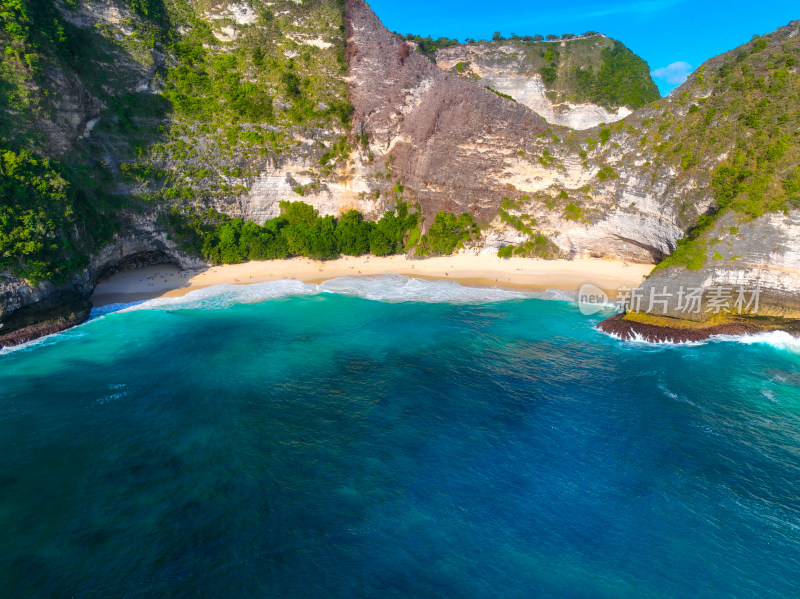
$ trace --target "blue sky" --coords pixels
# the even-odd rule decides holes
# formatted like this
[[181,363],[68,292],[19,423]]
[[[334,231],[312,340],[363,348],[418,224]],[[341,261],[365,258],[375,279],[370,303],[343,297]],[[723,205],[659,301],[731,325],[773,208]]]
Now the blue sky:
[[489,39],[494,31],[500,31],[507,36],[513,33],[521,35],[574,33],[579,34],[589,30],[599,31],[624,43],[648,62],[662,94],[667,94],[684,79],[686,75],[709,58],[749,41],[754,34],[767,34],[794,19],[800,19],[800,6],[797,1],[773,0],[758,2],[707,0],[616,0],[599,3],[586,0],[488,0],[366,0],[389,29],[403,33],[464,38]]

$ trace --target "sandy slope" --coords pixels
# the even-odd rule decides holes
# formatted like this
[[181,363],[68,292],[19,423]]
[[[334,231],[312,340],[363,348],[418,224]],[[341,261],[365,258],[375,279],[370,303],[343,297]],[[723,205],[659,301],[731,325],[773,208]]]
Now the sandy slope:
[[171,266],[158,266],[119,274],[99,284],[92,300],[97,306],[119,302],[123,303],[158,297],[180,296],[194,290],[216,285],[235,284],[243,285],[285,279],[293,279],[313,283],[344,276],[372,276],[384,274],[395,274],[425,278],[437,278],[455,280],[465,285],[534,290],[558,289],[575,291],[585,283],[591,283],[607,291],[611,297],[616,297],[616,290],[622,286],[636,287],[651,270],[653,266],[598,259],[562,260],[501,259],[494,256],[458,255],[424,260],[407,260],[405,256],[344,258],[326,262],[318,262],[303,258],[222,266],[196,271],[181,271]]

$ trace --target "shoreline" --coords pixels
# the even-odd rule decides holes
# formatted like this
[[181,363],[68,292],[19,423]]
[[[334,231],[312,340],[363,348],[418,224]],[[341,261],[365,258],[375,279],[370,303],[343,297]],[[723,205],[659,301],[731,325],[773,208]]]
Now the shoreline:
[[98,284],[90,300],[97,307],[118,303],[128,303],[164,297],[180,297],[196,290],[223,285],[245,285],[284,280],[295,280],[312,284],[346,276],[371,277],[390,274],[436,280],[451,280],[469,287],[492,287],[521,291],[545,291],[551,289],[576,291],[585,283],[594,284],[615,300],[619,287],[637,287],[652,269],[653,265],[589,258],[573,260],[546,260],[522,258],[502,259],[492,255],[459,255],[410,261],[403,255],[383,257],[368,256],[344,258],[323,262],[300,258],[238,264],[183,271],[172,265],[158,265],[116,274]]

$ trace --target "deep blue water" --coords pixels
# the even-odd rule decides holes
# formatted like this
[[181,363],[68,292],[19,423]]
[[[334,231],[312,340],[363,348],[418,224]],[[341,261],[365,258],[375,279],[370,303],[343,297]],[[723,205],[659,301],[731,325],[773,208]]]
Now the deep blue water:
[[[258,303],[239,303],[232,293],[106,315],[76,329],[0,358],[0,597],[233,597],[526,597],[796,597],[800,583],[800,357],[797,348],[729,341],[689,347],[631,345],[603,336],[571,303],[524,298],[492,303],[457,303],[481,295],[441,284],[417,284],[416,299],[446,297],[451,303],[385,302],[331,293],[288,294],[277,284],[239,294]],[[360,296],[402,299],[406,281],[381,281],[361,284]]]

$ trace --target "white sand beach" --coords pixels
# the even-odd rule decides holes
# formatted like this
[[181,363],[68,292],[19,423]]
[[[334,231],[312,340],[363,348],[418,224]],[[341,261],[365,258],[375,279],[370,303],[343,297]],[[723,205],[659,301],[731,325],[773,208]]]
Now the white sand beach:
[[313,284],[343,276],[371,276],[394,274],[421,278],[454,280],[465,286],[482,286],[535,291],[554,289],[577,291],[584,283],[592,283],[615,298],[620,287],[637,287],[652,269],[653,265],[597,259],[559,260],[541,260],[521,258],[502,259],[491,255],[458,255],[410,261],[403,255],[386,257],[349,257],[323,262],[302,258],[228,265],[188,271],[181,271],[172,265],[162,265],[120,273],[98,284],[92,300],[96,306],[164,297],[177,297],[198,289],[220,285],[244,285],[279,280],[296,280]]

